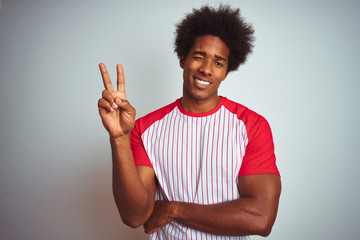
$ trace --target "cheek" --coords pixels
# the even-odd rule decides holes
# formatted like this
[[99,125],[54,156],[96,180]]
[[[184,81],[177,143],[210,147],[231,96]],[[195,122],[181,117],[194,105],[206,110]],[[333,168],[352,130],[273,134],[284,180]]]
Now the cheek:
[[219,80],[219,84],[220,83],[225,80],[225,79],[227,75],[228,74],[220,73],[222,74],[218,74],[217,79]]
[[228,74],[227,70],[224,70],[223,74],[222,72],[222,80],[220,81],[224,81],[226,78]]

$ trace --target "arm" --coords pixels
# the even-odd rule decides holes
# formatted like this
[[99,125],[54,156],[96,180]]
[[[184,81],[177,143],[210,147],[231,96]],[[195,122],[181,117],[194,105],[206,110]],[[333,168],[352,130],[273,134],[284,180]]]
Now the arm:
[[156,182],[155,175],[153,169],[149,167],[141,166],[136,167],[133,160],[129,141],[115,140],[111,140],[113,164],[113,193],[116,204],[123,222],[127,225],[135,228],[144,224],[148,219],[153,211],[154,205]]
[[118,91],[114,91],[109,75],[104,64],[99,65],[102,76],[105,89],[102,94],[102,98],[98,102],[99,113],[101,117],[104,126],[109,133],[112,152],[113,168],[113,192],[115,201],[122,219],[124,223],[132,227],[137,227],[143,224],[150,216],[153,210],[156,181],[154,172],[151,168],[145,167],[135,167],[130,145],[130,133],[135,121],[135,110],[127,100],[125,92],[125,86],[124,73],[121,65],[117,65],[117,71],[118,75],[117,83]]
[[153,214],[149,220],[144,226],[147,233],[152,233],[159,227],[175,220],[191,228],[214,234],[225,235],[257,235],[266,236],[270,234],[273,225],[276,217],[281,189],[280,177],[272,174],[263,174],[261,175],[252,175],[240,177],[238,186],[241,198],[236,200],[210,205],[201,205],[190,203],[156,201],[155,208]]

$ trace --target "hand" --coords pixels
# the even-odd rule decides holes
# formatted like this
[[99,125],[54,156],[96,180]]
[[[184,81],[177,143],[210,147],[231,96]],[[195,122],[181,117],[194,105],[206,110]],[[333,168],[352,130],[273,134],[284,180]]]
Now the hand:
[[175,203],[173,202],[168,202],[160,200],[159,200],[155,202],[155,204],[154,209],[152,215],[144,225],[145,233],[150,234],[156,232],[158,228],[163,226],[169,223],[173,220],[170,215],[171,215],[172,203]]
[[115,138],[120,137],[126,134],[129,134],[134,125],[136,112],[134,108],[130,104],[127,100],[125,92],[125,85],[124,72],[122,67],[119,63],[117,66],[117,91],[114,91],[110,77],[104,63],[100,63],[99,66],[101,73],[105,89],[102,93],[102,98],[98,102],[98,107],[101,118],[104,126],[109,133],[111,137]]

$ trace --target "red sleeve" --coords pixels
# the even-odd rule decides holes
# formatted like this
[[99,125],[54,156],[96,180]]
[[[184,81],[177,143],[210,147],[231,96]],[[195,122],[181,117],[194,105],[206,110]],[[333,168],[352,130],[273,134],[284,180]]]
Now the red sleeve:
[[144,147],[141,136],[142,134],[139,121],[136,121],[134,127],[131,132],[131,147],[135,164],[137,166],[145,166],[152,167],[152,165]]
[[248,143],[245,150],[245,154],[242,163],[239,174],[239,176],[259,174],[275,174],[280,175],[280,174],[276,165],[276,158],[274,152],[274,146],[273,139],[270,127],[267,121],[262,116],[258,115],[255,117],[248,117],[246,124],[246,128],[248,139]]

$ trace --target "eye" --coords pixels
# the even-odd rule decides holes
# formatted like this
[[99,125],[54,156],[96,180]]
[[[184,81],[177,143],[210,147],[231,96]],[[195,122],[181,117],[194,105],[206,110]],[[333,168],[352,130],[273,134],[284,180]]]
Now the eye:
[[203,60],[203,57],[201,56],[193,56],[193,59],[198,60]]
[[223,67],[224,66],[221,62],[217,61],[216,63],[215,61],[215,65],[219,67]]

